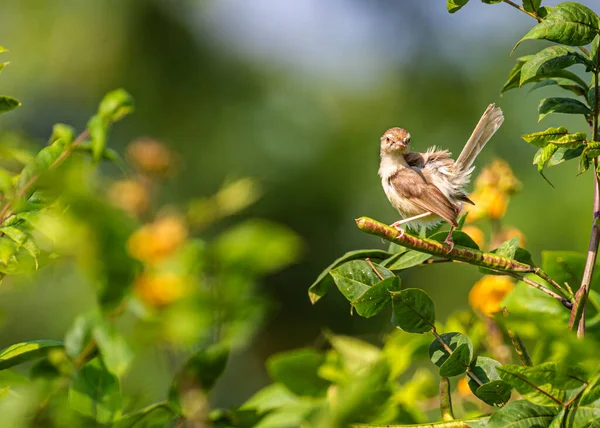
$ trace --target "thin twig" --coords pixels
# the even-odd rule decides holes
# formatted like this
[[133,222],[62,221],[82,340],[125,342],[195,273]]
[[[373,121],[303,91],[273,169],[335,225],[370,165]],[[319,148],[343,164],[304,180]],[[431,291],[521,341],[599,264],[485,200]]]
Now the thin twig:
[[[578,292],[579,298],[573,310],[572,317],[573,324],[571,326],[573,329],[577,324],[577,337],[582,338],[585,334],[586,305],[595,266],[600,239],[600,228],[598,223],[600,220],[600,187],[597,170],[599,162],[599,157],[594,160],[594,192],[593,215],[592,226],[586,262],[581,284]],[[593,141],[598,141],[598,123],[600,111],[599,96],[600,89],[599,84],[600,60],[600,55],[597,54],[594,75],[595,94],[592,129]]]
[[552,291],[548,289],[542,285],[522,275],[514,273],[508,273],[505,275],[511,276],[543,292],[557,300],[564,306],[568,309],[572,309],[573,303],[567,299]]
[[503,0],[504,2],[505,3],[517,9],[535,19],[539,22],[541,22],[542,18],[537,15],[536,13],[532,13],[526,10],[522,7],[514,3],[510,0]]
[[446,377],[441,377],[440,382],[440,408],[442,420],[446,422],[454,420],[454,416],[452,406],[452,402],[450,390],[450,380]]
[[366,258],[367,263],[369,264],[378,277],[382,280],[384,280],[384,278],[381,274],[376,268],[372,262],[370,258]]

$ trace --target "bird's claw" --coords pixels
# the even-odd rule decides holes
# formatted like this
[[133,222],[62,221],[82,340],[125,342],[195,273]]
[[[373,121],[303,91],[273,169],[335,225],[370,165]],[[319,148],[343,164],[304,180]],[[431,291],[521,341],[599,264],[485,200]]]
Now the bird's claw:
[[398,231],[399,233],[396,238],[400,238],[404,236],[405,232],[405,229],[404,229],[397,224],[398,223],[394,223],[390,226],[392,227]]
[[447,253],[449,253],[453,251],[455,245],[452,239],[452,235],[449,235],[443,242],[449,246],[449,248],[447,251]]

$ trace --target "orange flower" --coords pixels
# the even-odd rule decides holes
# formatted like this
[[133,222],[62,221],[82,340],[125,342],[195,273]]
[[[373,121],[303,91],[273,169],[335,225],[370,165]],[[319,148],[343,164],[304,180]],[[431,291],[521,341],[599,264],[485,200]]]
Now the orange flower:
[[127,155],[131,162],[141,171],[145,173],[163,175],[173,166],[174,156],[172,152],[164,145],[160,142],[151,138],[139,138],[131,143],[127,150]]
[[170,255],[179,248],[185,241],[187,237],[187,227],[181,218],[174,215],[170,215],[161,218],[150,224],[145,225],[133,234],[128,240],[127,247],[129,252],[132,257],[147,263],[155,263],[160,261]]
[[108,196],[111,202],[116,206],[122,209],[131,215],[135,216],[142,214],[148,209],[149,203],[149,196],[145,187],[139,182],[131,179],[116,181],[108,190]]
[[480,247],[478,248],[483,248],[485,243],[485,236],[482,230],[475,226],[469,225],[462,228],[462,231],[471,237],[475,243]]
[[468,397],[473,395],[468,385],[468,380],[467,376],[463,376],[458,382],[457,386],[457,390],[460,396],[463,397]]
[[475,185],[477,189],[484,189],[493,188],[507,194],[513,194],[520,190],[521,184],[514,174],[508,163],[502,160],[496,159],[484,168],[476,179]]
[[506,211],[508,203],[508,199],[506,195],[498,189],[489,187],[484,190],[477,190],[469,196],[475,205],[467,207],[469,214],[467,217],[467,222],[472,222],[483,218],[498,219],[503,217]]
[[494,313],[500,311],[500,304],[504,297],[512,291],[514,287],[513,281],[509,278],[505,276],[487,275],[474,284],[469,294],[469,302],[472,308],[484,314],[485,316],[492,317]]
[[188,288],[186,282],[183,277],[172,273],[158,273],[156,274],[144,274],[136,280],[134,288],[136,294],[142,301],[150,306],[157,307],[165,306],[178,300],[186,294]]

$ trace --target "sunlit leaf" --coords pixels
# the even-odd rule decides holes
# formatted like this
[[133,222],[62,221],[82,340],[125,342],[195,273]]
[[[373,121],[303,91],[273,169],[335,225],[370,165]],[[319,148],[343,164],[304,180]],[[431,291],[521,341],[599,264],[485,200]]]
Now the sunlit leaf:
[[383,280],[369,288],[362,294],[352,302],[352,305],[360,316],[367,318],[369,318],[377,314],[387,307],[391,300],[390,292],[399,291],[401,287],[400,277],[391,277]]
[[539,8],[540,8],[541,4],[541,0],[523,0],[523,7],[526,11],[534,13],[536,13]]
[[586,45],[591,42],[599,31],[599,21],[598,17],[592,10],[581,4],[573,2],[566,2],[555,6],[541,22],[534,27],[518,42],[513,50],[526,39],[542,39],[570,46],[581,46]]
[[469,0],[446,0],[446,5],[448,12],[453,13],[457,12],[459,10],[468,3]]
[[524,400],[518,400],[512,402],[495,412],[491,417],[486,427],[493,428],[504,428],[509,427],[514,428],[548,427],[554,418],[558,415],[560,408],[549,406],[539,406]]
[[381,281],[380,274],[384,279],[395,276],[392,272],[385,268],[379,265],[373,264],[373,266],[364,260],[354,260],[345,263],[338,267],[330,271],[330,273],[336,285],[340,291],[351,303],[364,294],[370,288]]
[[17,100],[11,97],[7,96],[0,96],[0,114],[10,111],[22,105],[21,104],[21,103]]
[[538,75],[543,74],[547,74],[551,72],[569,67],[575,64],[582,64],[587,66],[591,66],[590,60],[579,52],[572,48],[564,46],[551,46],[542,50],[536,54],[524,64],[521,70],[520,81],[520,87]]
[[469,376],[468,384],[472,392],[483,401],[490,405],[503,405],[507,403],[510,398],[512,387],[507,383],[503,381],[498,373],[497,368],[502,365],[497,361],[487,357],[479,356],[470,364],[470,369],[473,374],[482,384],[481,385]]
[[0,351],[0,370],[3,370],[24,362],[44,357],[53,349],[60,348],[63,346],[63,342],[52,340],[37,340],[35,341],[24,342],[12,345]]
[[547,406],[560,405],[563,401],[565,397],[566,391],[553,386],[552,381],[556,376],[556,372],[540,369],[536,367],[526,367],[509,364],[496,368],[501,378],[513,387],[526,399],[534,404]]
[[391,253],[381,250],[373,249],[375,250],[361,250],[349,252],[336,260],[324,270],[310,287],[309,286],[308,292],[311,303],[314,304],[327,293],[330,286],[333,281],[330,275],[330,271],[335,268],[346,262],[358,259],[366,259],[368,258],[376,262],[392,256]]
[[409,250],[409,251],[393,256],[393,261],[390,257],[390,262],[385,266],[389,269],[394,271],[398,271],[410,268],[421,264],[432,257],[430,254],[424,253],[417,251],[413,250]]

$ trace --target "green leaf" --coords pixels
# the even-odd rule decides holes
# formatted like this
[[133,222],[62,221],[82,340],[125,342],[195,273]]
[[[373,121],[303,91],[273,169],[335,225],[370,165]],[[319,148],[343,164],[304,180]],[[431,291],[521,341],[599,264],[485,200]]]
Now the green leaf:
[[470,365],[470,370],[483,384],[481,386],[469,376],[468,383],[471,390],[476,396],[489,405],[503,405],[507,403],[510,398],[512,387],[507,383],[503,381],[498,373],[497,368],[502,365],[499,362],[487,357],[478,356]]
[[318,369],[325,361],[324,355],[312,349],[306,348],[277,354],[271,357],[267,361],[267,370],[272,378],[277,382],[281,383],[290,391],[298,396],[317,397],[324,397],[330,382],[318,376]]
[[574,149],[563,147],[559,148],[552,157],[546,164],[546,167],[550,167],[555,166],[569,160],[577,158],[583,153],[585,146],[580,146]]
[[77,372],[68,393],[69,408],[82,414],[93,418],[99,423],[107,424],[111,423],[120,417],[121,413],[121,395],[119,383],[117,377],[110,373],[98,359],[95,359],[80,368]]
[[[469,235],[459,230],[454,230],[452,234],[452,239],[455,245],[479,250],[478,246]],[[440,232],[431,236],[430,239],[440,242],[442,242],[447,238],[448,232]]]
[[12,345],[0,351],[0,370],[4,370],[11,367],[25,362],[44,357],[52,350],[63,347],[63,342],[52,340],[36,340],[34,341],[24,342]]
[[333,349],[339,354],[343,361],[344,366],[351,372],[355,372],[361,370],[366,366],[374,363],[380,359],[382,353],[381,349],[369,343],[350,336],[336,335],[328,334],[327,338],[331,344]]
[[533,161],[534,165],[537,165],[537,170],[548,183],[553,187],[552,183],[547,179],[543,173],[543,170],[547,162],[552,158],[559,148],[559,147],[551,143],[546,146],[538,150],[534,156],[534,160]]
[[554,7],[548,14],[545,19],[530,30],[514,47],[513,52],[524,40],[533,39],[542,39],[570,46],[581,46],[589,44],[594,38],[599,30],[599,20],[597,15],[591,10],[585,6],[574,2],[565,2]]
[[94,115],[88,122],[87,126],[92,143],[92,157],[95,162],[100,161],[103,153],[105,149],[108,131],[109,123],[108,121],[99,115]]
[[79,357],[89,344],[93,337],[93,330],[96,325],[102,321],[102,320],[98,312],[94,311],[89,313],[78,316],[66,333],[64,343],[66,353],[71,359],[75,359]]
[[552,385],[552,381],[556,376],[556,371],[552,372],[543,368],[518,366],[511,364],[507,364],[496,368],[502,379],[514,387],[525,399],[534,404],[545,406],[552,406],[561,405],[565,397],[566,391],[560,389]]
[[453,13],[457,12],[459,10],[468,3],[469,0],[446,0],[446,5],[448,12]]
[[[530,88],[529,92],[530,92],[543,87],[550,86],[554,85],[566,90],[570,91],[578,96],[586,96],[588,88],[575,83],[572,78],[562,77],[545,77]],[[561,74],[573,74],[569,72],[561,69]],[[556,72],[552,74],[559,74]],[[533,80],[538,80],[537,78]]]
[[588,103],[591,108],[594,108],[596,101],[596,88],[594,85],[587,91],[586,96]]
[[435,319],[435,309],[434,304],[430,297],[421,289],[410,288],[397,292],[392,292],[393,313],[392,324],[401,329],[410,333],[423,333],[429,331],[434,327]]
[[[339,290],[351,303],[364,294],[370,287],[380,282],[380,278],[373,268],[368,262],[361,260],[353,260],[342,265],[330,271],[330,273]],[[375,268],[384,279],[395,276],[392,272],[382,266],[374,264]]]
[[540,8],[541,4],[541,0],[523,0],[523,7],[526,11],[534,13],[536,13],[539,8]]
[[108,122],[114,122],[133,112],[133,100],[130,94],[123,89],[116,89],[106,94],[99,106],[98,111],[98,115]]
[[72,142],[73,142],[75,138],[74,129],[70,126],[60,123],[58,123],[53,126],[53,130],[52,134],[50,138],[50,143],[52,143],[59,139],[62,140],[66,147],[70,146]]
[[[536,266],[533,262],[531,254],[525,249],[519,247],[519,241],[517,237],[511,239],[502,243],[500,247],[491,251],[491,253],[499,255],[503,257],[515,260],[519,262],[533,266]],[[495,271],[480,267],[479,271],[489,275],[497,275],[501,274]]]
[[592,65],[589,59],[582,54],[572,48],[564,46],[550,46],[537,53],[533,57],[523,64],[520,75],[520,86],[530,81],[540,74],[544,75],[555,71],[564,69],[576,64],[582,64],[591,67]]
[[0,114],[10,111],[16,108],[21,106],[21,103],[17,100],[11,97],[7,96],[0,96]]
[[589,54],[589,58],[592,64],[597,64],[600,41],[600,35],[596,35],[596,36],[592,42],[591,45]]
[[517,62],[509,74],[509,76],[506,82],[502,88],[500,92],[502,94],[508,90],[520,87],[520,81],[521,71],[524,64],[531,59],[535,55],[527,55],[517,59]]
[[389,264],[385,266],[392,271],[398,271],[407,269],[421,264],[432,257],[430,254],[428,254],[413,250],[408,251],[400,254]]
[[543,406],[539,406],[531,403],[525,400],[518,400],[512,402],[493,413],[486,427],[489,428],[504,428],[508,427],[515,428],[548,427],[552,421],[558,414],[561,409],[559,407]]
[[15,186],[17,192],[21,194],[24,200],[28,199],[35,189],[34,184],[38,178],[52,167],[63,152],[65,148],[65,143],[61,140],[57,140],[50,145],[42,149],[31,162],[26,165],[21,172]]
[[168,402],[159,402],[161,403],[156,403],[134,412],[124,415],[113,423],[110,427],[114,428],[161,428],[169,425],[169,422],[178,416]]
[[361,250],[348,252],[336,260],[324,270],[313,284],[309,287],[308,292],[311,303],[314,304],[326,294],[332,282],[330,271],[344,263],[352,260],[369,258],[374,261],[380,261],[392,256],[391,253],[381,250],[374,249],[372,250]]
[[600,155],[600,142],[592,141],[584,148],[580,157],[579,168],[579,174],[585,173],[589,167],[594,158]]
[[110,322],[102,320],[93,326],[92,334],[102,357],[102,359],[107,369],[118,377],[122,377],[126,372],[134,358],[133,352],[127,341],[115,328]]
[[390,292],[401,290],[401,282],[399,277],[389,277],[371,287],[351,303],[359,315],[366,318],[369,318],[384,310],[391,300]]
[[273,383],[260,390],[256,393],[240,407],[240,410],[255,409],[260,414],[267,412],[271,410],[295,403],[299,400],[298,397],[291,393],[284,385],[277,383]]
[[211,391],[214,386],[225,370],[229,356],[229,348],[222,344],[216,344],[197,351],[189,358],[175,377],[171,389],[171,396],[174,397],[190,389],[198,390],[206,394]]
[[437,339],[432,342],[429,348],[429,357],[434,364],[440,368],[440,376],[445,377],[457,376],[466,372],[473,358],[473,345],[467,336],[459,333],[446,333],[439,336],[442,340],[452,351],[451,355]]
[[579,101],[571,98],[555,97],[550,98],[541,99],[538,109],[539,116],[538,121],[540,121],[548,115],[553,113],[574,114],[582,114],[587,116],[593,113],[586,105]]
[[540,148],[546,147],[549,144],[569,134],[568,128],[562,126],[558,128],[549,128],[544,131],[533,133],[521,135],[521,138],[526,142]]

